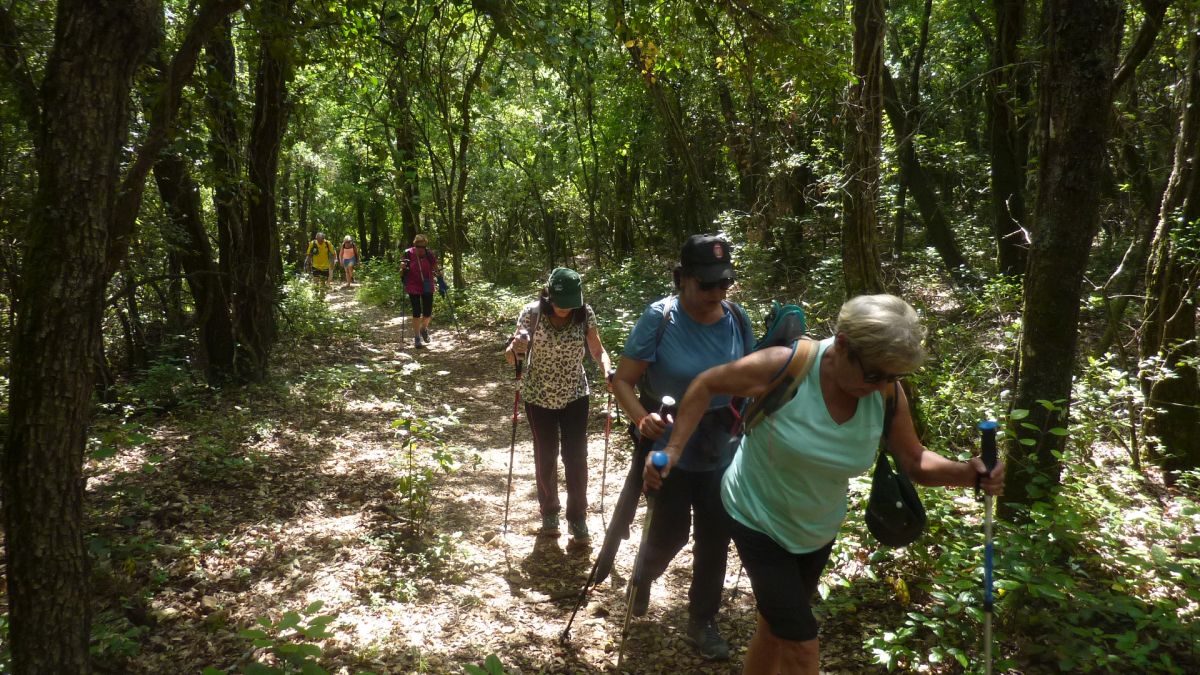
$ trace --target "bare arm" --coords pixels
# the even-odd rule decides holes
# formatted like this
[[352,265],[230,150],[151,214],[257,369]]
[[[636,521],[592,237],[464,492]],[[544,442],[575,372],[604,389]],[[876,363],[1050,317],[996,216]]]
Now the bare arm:
[[[773,377],[786,366],[792,353],[791,347],[771,347],[750,354],[736,361],[711,368],[698,375],[689,386],[679,405],[670,441],[665,450],[668,455],[668,464],[661,474],[664,479],[678,460],[705,412],[712,397],[718,395],[757,397],[766,393]],[[649,463],[649,457],[644,479],[649,488],[656,489],[661,483],[658,472]]]
[[[587,339],[588,347],[592,356],[600,365],[607,382],[608,380],[608,374],[612,367],[611,360],[609,355],[603,346],[596,326],[590,326],[587,332]],[[608,389],[612,392],[612,384],[608,381]]]
[[[888,437],[888,446],[905,472],[917,483],[928,486],[942,486],[975,487],[977,475],[986,473],[986,468],[978,456],[966,462],[952,460],[925,448],[917,437],[907,400],[902,388],[897,387],[898,395],[896,409]],[[983,478],[980,485],[988,494],[997,495],[1003,492],[1005,466],[1002,461],[998,461],[991,474]]]

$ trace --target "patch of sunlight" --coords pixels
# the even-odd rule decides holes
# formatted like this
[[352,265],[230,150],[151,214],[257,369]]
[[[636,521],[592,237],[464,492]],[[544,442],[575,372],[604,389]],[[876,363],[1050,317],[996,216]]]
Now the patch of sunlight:
[[397,326],[403,324],[406,318],[402,316],[398,316],[391,319],[386,320],[382,323],[388,326]]
[[381,400],[376,398],[372,398],[367,400],[350,400],[345,403],[345,410],[355,412],[394,412],[398,410],[402,407],[400,402],[393,400]]

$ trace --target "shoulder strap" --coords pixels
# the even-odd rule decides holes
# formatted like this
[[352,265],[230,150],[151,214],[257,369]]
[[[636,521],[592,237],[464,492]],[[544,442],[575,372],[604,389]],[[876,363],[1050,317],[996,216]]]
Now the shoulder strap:
[[678,298],[674,295],[669,295],[664,306],[662,319],[656,329],[654,345],[656,351],[666,331],[667,327],[670,322],[670,314],[676,304]]
[[733,314],[738,317],[738,326],[743,335],[748,334],[753,338],[752,328],[748,317],[740,306],[727,300],[722,300],[722,305]]
[[796,391],[806,378],[816,359],[819,343],[808,339],[797,339],[793,344],[793,351],[783,369],[773,380],[764,394],[752,401],[743,417],[745,431],[750,430],[793,398]]
[[884,403],[884,418],[883,427],[881,435],[881,448],[886,451],[887,447],[887,440],[890,430],[890,426],[894,419],[896,408],[898,404],[898,396],[899,382],[894,382],[890,392],[883,393]]

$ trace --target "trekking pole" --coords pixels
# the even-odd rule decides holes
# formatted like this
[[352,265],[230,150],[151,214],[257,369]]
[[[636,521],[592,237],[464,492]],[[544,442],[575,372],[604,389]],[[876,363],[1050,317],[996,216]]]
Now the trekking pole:
[[[993,590],[993,496],[986,493],[984,497],[985,510],[984,623],[985,675],[992,675],[992,619],[994,599]],[[997,423],[989,419],[978,424],[981,434],[982,459],[989,475],[997,463],[998,456],[996,443]]]
[[[645,558],[645,547],[648,540],[651,526],[655,500],[652,491],[648,490],[646,494],[647,504],[646,516],[643,525],[642,535],[626,595],[626,609],[621,636],[618,654],[617,670],[620,672],[623,659],[624,648],[632,612],[634,596],[641,583],[644,574]],[[652,464],[660,474],[669,461],[665,451],[654,451],[651,456]]]
[[[605,419],[604,442],[604,451],[602,467],[602,479],[600,505],[600,512],[602,519],[602,525],[605,530],[607,529],[607,523],[605,517],[605,502],[607,467],[607,463],[610,441],[610,437],[612,422],[612,394],[611,389],[608,391]],[[610,370],[606,376],[606,380],[610,385],[615,374],[615,370]]]
[[[503,529],[503,533],[507,533],[507,529],[513,472],[515,445],[520,399],[520,384],[524,362],[524,354],[515,359],[515,378],[517,382],[515,393],[512,417],[512,430],[508,471]],[[518,340],[525,340],[528,333],[523,329],[518,332]]]
[[[560,635],[560,642],[565,643],[570,640],[570,631],[573,621],[589,590],[599,583],[598,579],[600,564],[606,564],[606,571],[602,574],[606,577],[611,566],[612,558],[615,554],[615,547],[606,555],[611,540],[616,541],[614,532],[609,531],[609,526],[621,527],[615,520],[605,527],[605,543],[595,560],[587,578],[577,597],[576,603],[566,626]],[[668,396],[664,398],[659,410],[661,417],[668,406],[674,405],[674,399]],[[617,512],[622,509],[622,499],[619,499],[616,508]],[[639,456],[635,447],[634,460]],[[635,502],[632,508],[637,508]]]

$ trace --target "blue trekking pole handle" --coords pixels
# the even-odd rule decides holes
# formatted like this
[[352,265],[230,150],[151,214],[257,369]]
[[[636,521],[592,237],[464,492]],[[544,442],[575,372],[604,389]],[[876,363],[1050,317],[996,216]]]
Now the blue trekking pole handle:
[[[992,674],[992,646],[991,623],[994,604],[993,587],[993,556],[992,517],[993,497],[985,494],[985,526],[984,613],[985,671],[987,675]],[[982,460],[989,475],[996,465],[998,458],[996,438],[998,424],[991,419],[980,422]]]

